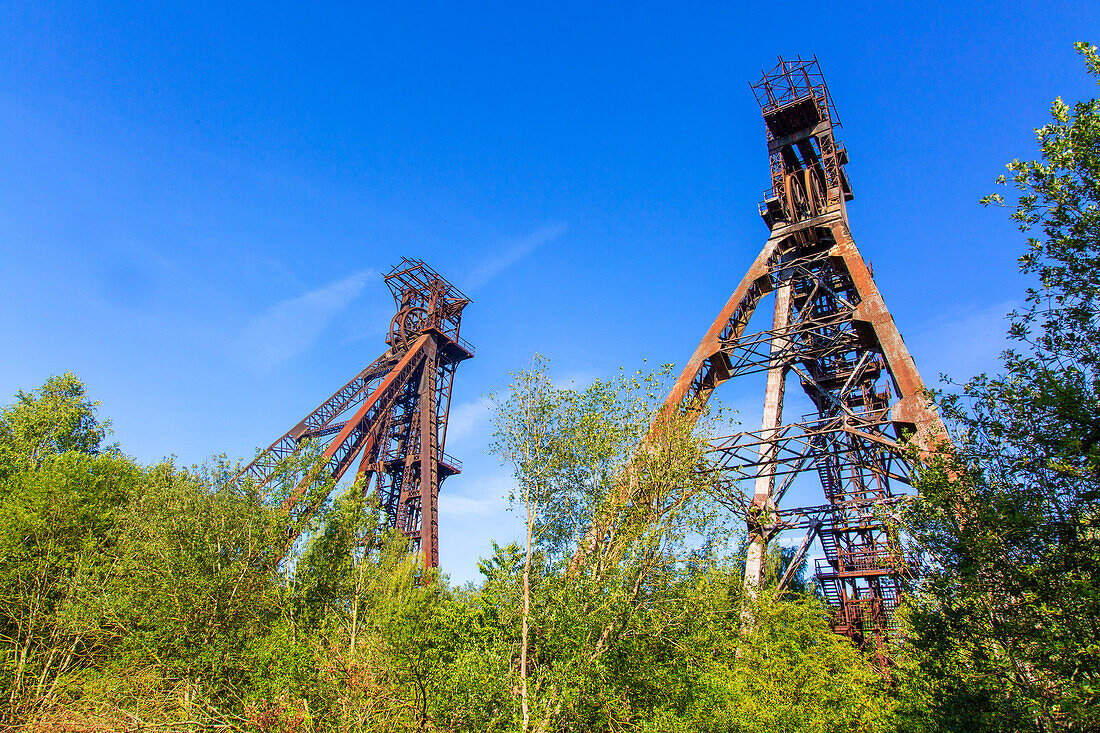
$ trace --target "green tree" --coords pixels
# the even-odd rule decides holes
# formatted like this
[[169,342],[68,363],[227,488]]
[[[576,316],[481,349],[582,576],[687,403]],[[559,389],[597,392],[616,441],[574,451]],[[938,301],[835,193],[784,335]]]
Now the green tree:
[[509,501],[522,503],[525,514],[525,540],[522,570],[522,603],[519,670],[522,731],[527,733],[530,723],[528,663],[531,604],[531,575],[535,544],[557,526],[543,519],[545,506],[552,500],[552,482],[554,474],[560,469],[561,452],[559,424],[562,418],[562,393],[552,387],[546,372],[546,361],[536,354],[532,369],[515,373],[507,398],[497,399],[498,409],[492,450],[513,467],[518,486]]
[[282,514],[236,483],[217,484],[200,472],[178,470],[168,462],[149,468],[142,485],[118,518],[118,544],[104,588],[107,601],[99,608],[105,622],[120,635],[115,654],[116,664],[138,666],[153,659],[164,677],[181,681],[187,704],[200,697],[218,705],[237,694],[248,664],[243,654],[249,639],[277,618],[279,597],[269,556],[282,534]]
[[725,634],[710,637],[709,659],[700,664],[700,673],[680,711],[664,710],[652,730],[755,733],[776,732],[885,731],[891,728],[891,704],[879,672],[850,641],[833,633],[824,621],[825,611],[819,600],[805,597],[795,601],[780,601],[764,589],[755,608],[756,624],[741,638],[738,617],[731,612]]
[[103,440],[110,432],[110,424],[99,420],[96,413],[99,403],[88,401],[84,384],[70,372],[60,376],[52,376],[38,389],[28,393],[21,390],[16,393],[16,402],[5,409],[0,417],[0,477],[18,469],[39,466],[47,457],[72,452],[95,455],[101,451]]
[[15,402],[0,413],[0,648],[4,655],[0,664],[0,683],[8,713],[0,716],[12,721],[54,695],[66,674],[79,665],[100,656],[109,635],[87,611],[87,603],[98,591],[97,581],[105,571],[105,555],[113,545],[113,529],[116,516],[140,482],[141,470],[115,450],[103,450],[102,443],[110,428],[96,417],[96,404],[87,400],[84,386],[71,374],[50,378],[38,391],[17,393]]
[[[1002,184],[1012,183],[1017,193],[1012,217],[1029,236],[1020,264],[1022,271],[1039,282],[1027,292],[1026,306],[1011,314],[1010,336],[1018,345],[1004,353],[1003,375],[977,377],[940,402],[960,450],[922,472],[917,483],[922,496],[911,516],[910,528],[934,563],[911,619],[915,641],[910,652],[928,677],[914,684],[914,691],[945,729],[1013,730],[1026,728],[1080,730],[1100,725],[1100,431],[1100,101],[1093,99],[1070,106],[1058,98],[1051,107],[1052,121],[1036,130],[1041,158],[1010,163]],[[1092,75],[1100,76],[1097,48],[1081,43],[1076,46]],[[1007,205],[1002,193],[983,199],[986,205]]]
[[[754,637],[742,638],[739,622],[744,589],[738,554],[742,537],[730,533],[701,466],[707,420],[697,435],[687,423],[666,424],[659,432],[650,429],[660,406],[668,371],[597,381],[583,391],[554,388],[542,360],[531,371],[518,374],[506,399],[497,399],[496,448],[512,464],[521,499],[525,484],[539,500],[522,505],[528,520],[530,551],[497,547],[494,558],[481,564],[488,578],[478,596],[490,610],[482,619],[490,633],[518,641],[516,676],[522,674],[522,650],[526,646],[530,693],[528,721],[520,713],[517,727],[545,731],[611,731],[628,729],[682,731],[763,730],[785,720],[788,730],[881,730],[890,707],[873,666],[845,640],[831,633],[821,606],[811,601],[771,601],[762,612],[769,620]],[[593,526],[600,537],[576,563],[577,546],[593,535]],[[523,617],[528,617],[529,636],[523,637]],[[807,707],[814,696],[823,698],[814,708]],[[790,696],[782,706],[774,699]]]

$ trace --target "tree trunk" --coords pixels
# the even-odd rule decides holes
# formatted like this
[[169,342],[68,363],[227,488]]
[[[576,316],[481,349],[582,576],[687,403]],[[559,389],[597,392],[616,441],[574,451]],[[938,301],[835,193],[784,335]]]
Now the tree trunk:
[[527,671],[527,661],[530,603],[530,568],[531,564],[534,514],[529,499],[526,503],[527,507],[527,519],[526,552],[523,576],[523,604],[520,675],[521,673],[521,681],[522,732],[526,733],[529,726],[528,688]]

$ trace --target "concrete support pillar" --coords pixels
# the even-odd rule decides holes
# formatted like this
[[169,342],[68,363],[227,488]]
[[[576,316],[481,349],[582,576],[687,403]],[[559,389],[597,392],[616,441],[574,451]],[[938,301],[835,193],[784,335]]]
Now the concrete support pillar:
[[[751,626],[753,622],[751,609],[764,578],[768,542],[771,538],[774,506],[772,497],[775,486],[775,463],[777,455],[776,442],[764,442],[760,449],[761,464],[755,482],[751,507],[752,513],[748,519],[749,544],[745,563],[745,607],[742,614],[743,626]],[[787,363],[776,363],[768,372],[762,423],[762,437],[765,441],[773,439],[782,422],[785,383],[788,370]],[[776,288],[773,328],[778,334],[771,342],[771,352],[774,357],[787,348],[787,339],[779,334],[784,333],[790,324],[791,302],[791,288],[788,282]]]

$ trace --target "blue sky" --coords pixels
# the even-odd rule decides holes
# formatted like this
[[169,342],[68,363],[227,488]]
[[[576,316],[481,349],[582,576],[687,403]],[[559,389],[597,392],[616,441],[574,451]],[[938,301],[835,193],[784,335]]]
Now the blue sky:
[[[849,208],[854,234],[926,379],[945,371],[960,379],[996,365],[1008,310],[1024,291],[1015,263],[1023,241],[1003,213],[976,205],[1008,159],[1035,155],[1033,128],[1044,122],[1051,99],[1096,96],[1070,43],[1099,35],[1100,4],[1094,3],[775,3],[526,3],[337,5],[301,10],[277,3],[14,3],[0,7],[0,344],[0,396],[39,385],[49,374],[72,370],[86,381],[126,452],[147,463],[171,455],[188,465],[222,452],[241,457],[270,442],[379,353],[392,307],[379,275],[403,256],[423,258],[472,296],[462,329],[478,353],[458,371],[448,451],[464,459],[467,471],[443,485],[441,563],[457,582],[472,579],[491,538],[509,540],[518,526],[502,507],[508,474],[485,452],[489,428],[484,396],[538,352],[549,355],[556,380],[581,384],[649,363],[683,362],[766,238],[755,204],[769,182],[763,128],[749,85],[780,54],[818,54],[840,114],[856,198]],[[753,425],[757,399],[750,386],[722,395]]]

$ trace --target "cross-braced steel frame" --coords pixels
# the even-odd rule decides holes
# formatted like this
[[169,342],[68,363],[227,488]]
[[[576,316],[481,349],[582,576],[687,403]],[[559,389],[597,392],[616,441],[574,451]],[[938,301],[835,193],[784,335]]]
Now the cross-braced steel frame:
[[[920,450],[931,450],[946,430],[925,398],[923,381],[850,234],[845,204],[854,197],[846,174],[847,152],[834,135],[840,124],[816,60],[781,61],[752,86],[764,117],[772,183],[759,210],[771,233],[763,249],[703,339],[669,395],[665,407],[698,414],[718,385],[736,377],[761,372],[767,375],[762,427],[713,441],[710,449],[711,467],[730,502],[745,513],[750,539],[746,564],[746,590],[751,598],[762,583],[767,543],[784,529],[803,528],[808,530],[790,569],[801,562],[816,538],[824,557],[816,562],[816,581],[834,613],[834,629],[873,650],[886,664],[886,643],[905,577],[912,571],[889,517],[899,499],[899,487],[910,484],[910,464],[902,441],[911,434]],[[778,505],[798,475],[815,473],[827,504],[784,510]],[[814,406],[815,413],[785,423],[783,413],[786,382],[795,377]],[[764,296],[774,296],[772,328],[746,335],[748,323]],[[779,582],[789,582],[790,571]]]
[[[425,567],[438,567],[438,494],[441,481],[461,471],[461,463],[444,452],[452,386],[457,364],[473,356],[474,348],[459,336],[462,312],[470,300],[424,262],[405,258],[384,277],[398,307],[385,340],[389,349],[254,459],[241,473],[261,486],[278,476],[282,464],[309,440],[321,450],[320,470],[338,482],[358,457],[357,479],[364,492],[375,492],[389,525],[408,536],[414,550],[421,551]],[[307,487],[318,478],[317,474],[303,476],[284,502],[284,509],[298,520],[311,516],[328,497],[308,495]],[[298,539],[296,533],[287,540],[286,550]]]

